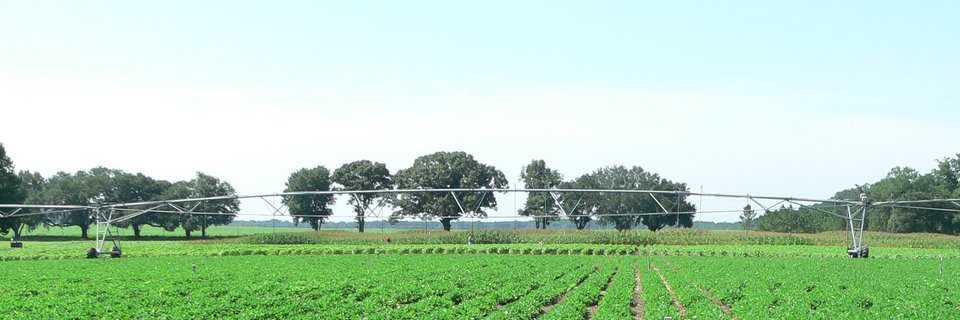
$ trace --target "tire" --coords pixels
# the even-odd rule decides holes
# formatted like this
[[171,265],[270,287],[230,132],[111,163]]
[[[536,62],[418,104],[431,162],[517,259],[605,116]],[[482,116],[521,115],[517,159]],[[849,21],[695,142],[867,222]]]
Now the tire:
[[114,246],[110,255],[112,259],[113,258],[120,258],[122,254],[121,249],[118,247]]

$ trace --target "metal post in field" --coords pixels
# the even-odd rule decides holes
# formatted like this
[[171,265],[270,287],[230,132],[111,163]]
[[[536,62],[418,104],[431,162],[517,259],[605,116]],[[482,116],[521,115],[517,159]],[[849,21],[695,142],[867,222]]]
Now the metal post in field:
[[941,254],[939,257],[939,273],[942,278],[943,272],[943,257]]

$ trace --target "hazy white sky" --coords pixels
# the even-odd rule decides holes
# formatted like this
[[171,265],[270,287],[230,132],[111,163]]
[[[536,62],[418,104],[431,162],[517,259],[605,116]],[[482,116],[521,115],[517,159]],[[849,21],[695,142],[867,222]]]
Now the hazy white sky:
[[[186,1],[62,2],[31,1],[0,3],[0,138],[18,169],[38,171],[45,175],[104,166],[171,180],[189,179],[199,170],[229,181],[242,194],[282,192],[287,175],[300,168],[324,165],[332,170],[349,161],[364,159],[383,162],[393,171],[409,167],[417,156],[437,151],[465,151],[501,170],[516,184],[521,167],[532,159],[544,159],[570,179],[605,165],[638,165],[707,192],[826,198],[838,190],[882,178],[892,166],[909,166],[928,172],[939,158],[959,153],[960,39],[959,4],[950,1],[901,4],[806,2],[789,5],[760,1],[708,4],[697,2],[476,2],[288,2]],[[737,209],[745,202],[703,199],[703,210]],[[269,213],[265,204],[247,200],[243,213]],[[513,196],[500,196],[501,211],[514,213]],[[717,221],[734,221],[737,214],[715,214],[700,218]]]

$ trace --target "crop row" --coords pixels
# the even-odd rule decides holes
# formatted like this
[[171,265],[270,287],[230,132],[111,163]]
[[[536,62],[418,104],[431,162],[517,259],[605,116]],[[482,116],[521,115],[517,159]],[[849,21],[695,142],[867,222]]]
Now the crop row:
[[651,259],[651,268],[656,268],[655,272],[662,274],[666,282],[671,283],[678,302],[684,307],[684,312],[688,317],[695,316],[702,318],[718,319],[725,317],[720,306],[714,304],[710,298],[709,293],[699,286],[696,282],[692,281],[688,278],[688,274],[683,273],[671,266],[668,260],[662,258],[660,259]]
[[[520,243],[535,244],[541,242],[560,244],[585,244],[664,245],[795,245],[828,246],[843,245],[847,240],[848,232],[832,231],[815,234],[800,234],[751,231],[720,231],[692,228],[667,228],[654,232],[639,230],[619,232],[611,230],[574,230],[554,229],[542,230],[520,229],[494,229],[462,230],[451,232],[391,229],[368,229],[366,233],[358,233],[354,230],[342,230],[325,228],[317,233],[306,228],[214,226],[207,229],[208,236],[222,240],[231,237],[230,242],[253,244],[332,244],[373,245],[383,243],[388,235],[395,243],[408,244],[464,244],[471,239],[476,244],[513,244]],[[864,235],[868,243],[875,247],[932,248],[960,248],[960,237],[940,234],[868,232]],[[72,240],[79,239],[80,231],[78,227],[25,229],[25,240]],[[167,232],[160,228],[146,226],[142,230],[143,239],[160,240],[191,240],[183,237],[181,232]],[[116,234],[125,240],[134,240],[129,231],[120,228]]]
[[619,262],[616,274],[608,285],[602,298],[599,302],[596,312],[593,316],[594,319],[626,319],[634,317],[634,306],[635,294],[637,290],[637,283],[634,259],[624,259]]
[[[683,278],[678,282],[707,288],[721,304],[730,307],[731,314],[743,319],[764,318],[789,318],[793,315],[805,315],[820,318],[872,319],[885,318],[908,318],[947,319],[960,317],[960,305],[957,297],[960,292],[958,265],[955,261],[947,261],[942,268],[937,260],[910,261],[861,259],[800,259],[796,258],[756,259],[748,263],[736,258],[710,258],[708,264],[700,259],[684,257],[673,257],[666,263]],[[690,305],[699,303],[691,300]]]
[[[549,265],[539,264],[535,267],[529,269],[536,274],[529,276],[526,280],[533,282],[519,281],[498,281],[487,284],[488,290],[476,293],[474,297],[460,304],[426,313],[428,318],[435,319],[479,319],[525,296],[530,292],[558,281],[562,282],[571,277],[575,277],[583,270],[589,268],[582,264],[572,264],[555,268]],[[513,268],[514,272],[520,271]]]
[[[409,244],[463,244],[470,240],[474,243],[483,244],[514,244],[523,243],[532,244],[542,242],[560,244],[615,244],[643,246],[648,245],[781,245],[828,246],[843,245],[850,234],[842,231],[833,231],[816,234],[802,234],[747,231],[716,231],[701,229],[679,229],[669,228],[654,232],[639,230],[619,232],[608,230],[506,230],[502,229],[453,232],[431,232],[408,230],[396,232],[390,235],[396,243]],[[386,237],[382,234],[370,233],[360,234],[353,232],[337,230],[333,231],[298,233],[263,233],[248,237],[237,239],[238,242],[259,244],[382,244]],[[938,234],[900,234],[876,232],[867,232],[865,236],[869,243],[877,247],[930,248],[953,248],[960,247],[960,237]]]
[[315,318],[325,319],[356,318],[382,319],[421,318],[426,315],[436,318],[477,319],[496,313],[498,308],[522,304],[519,299],[528,297],[533,292],[546,292],[556,283],[574,284],[591,273],[597,256],[546,256],[506,255],[493,257],[486,255],[344,255],[332,256],[213,257],[209,258],[167,257],[134,259],[6,262],[0,280],[18,285],[0,288],[0,314],[22,318]]
[[[847,256],[842,247],[757,245],[741,246],[717,245],[679,246],[664,245],[648,246],[581,244],[501,244],[417,245],[384,244],[372,245],[260,245],[214,242],[144,241],[128,241],[123,243],[124,257],[189,256],[296,255],[365,254],[512,254],[557,255],[575,254],[590,255],[627,255],[729,257],[795,257],[826,258]],[[0,248],[0,261],[56,259],[81,259],[92,242],[73,241],[69,242],[30,242],[23,248]],[[871,258],[900,259],[960,258],[960,249],[872,248]]]
[[569,273],[556,281],[551,282],[532,291],[515,301],[503,306],[487,317],[487,319],[530,319],[542,314],[542,307],[553,301],[581,283],[595,271],[595,266],[588,268],[581,268]]
[[558,303],[554,304],[549,311],[544,314],[540,319],[572,319],[583,318],[587,313],[587,308],[596,305],[601,297],[600,292],[604,290],[617,269],[613,264],[603,264],[597,271],[593,273],[581,284],[560,298]]

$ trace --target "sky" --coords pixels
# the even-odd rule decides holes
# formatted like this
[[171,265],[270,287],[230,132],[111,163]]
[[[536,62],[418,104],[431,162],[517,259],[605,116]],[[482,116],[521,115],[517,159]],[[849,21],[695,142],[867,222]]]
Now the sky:
[[[522,166],[539,158],[571,179],[608,165],[640,166],[703,192],[826,198],[841,190],[883,178],[893,166],[906,166],[929,172],[939,159],[959,153],[960,89],[960,2],[812,1],[492,1],[470,2],[442,1],[4,1],[0,7],[0,139],[18,170],[38,171],[46,176],[104,166],[173,181],[190,179],[199,171],[218,176],[245,195],[281,192],[290,172],[322,164],[331,170],[360,158],[385,163],[392,172],[411,166],[416,157],[438,151],[464,151],[504,172],[516,187]],[[745,200],[690,199],[703,210],[740,209]],[[513,214],[523,199],[501,194],[498,215]],[[244,201],[242,214],[270,214],[269,206],[260,201]],[[699,220],[736,221],[737,213],[702,215]],[[349,214],[347,206],[338,205],[335,214]]]

